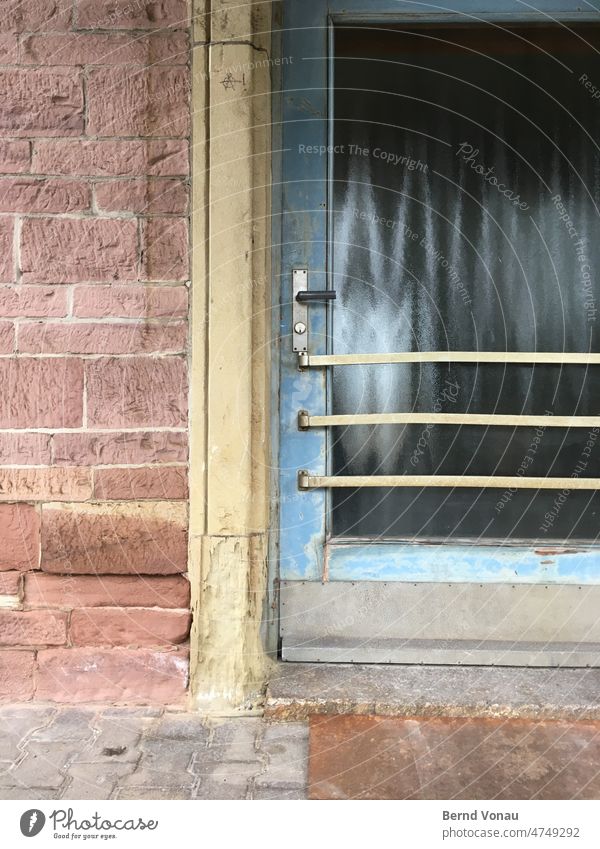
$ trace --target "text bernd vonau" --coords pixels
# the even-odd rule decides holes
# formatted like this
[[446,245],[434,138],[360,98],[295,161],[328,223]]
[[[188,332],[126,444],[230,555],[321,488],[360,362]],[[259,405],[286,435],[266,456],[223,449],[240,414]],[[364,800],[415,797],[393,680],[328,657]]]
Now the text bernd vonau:
[[476,821],[480,819],[483,821],[518,820],[520,815],[515,812],[503,812],[484,810],[478,810],[476,809],[472,811],[462,812],[443,810],[443,820],[462,821]]

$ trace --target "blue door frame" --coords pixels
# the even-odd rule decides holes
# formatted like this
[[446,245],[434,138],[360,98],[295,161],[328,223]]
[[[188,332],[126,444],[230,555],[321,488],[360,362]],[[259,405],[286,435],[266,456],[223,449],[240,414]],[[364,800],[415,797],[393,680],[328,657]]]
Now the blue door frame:
[[[279,351],[278,481],[279,527],[279,577],[283,582],[378,581],[600,584],[600,553],[592,545],[562,550],[532,543],[527,545],[459,544],[430,545],[411,542],[328,542],[328,493],[324,490],[298,491],[297,470],[308,469],[315,475],[328,474],[326,430],[298,430],[298,410],[310,410],[313,415],[328,414],[326,369],[298,369],[297,355],[292,352],[292,268],[309,269],[309,288],[324,289],[328,284],[329,158],[305,151],[326,149],[330,136],[330,63],[332,27],[336,22],[469,22],[598,21],[599,0],[584,4],[582,12],[572,0],[539,0],[536,9],[516,0],[451,0],[443,6],[381,0],[285,0],[281,35],[282,76],[280,146],[281,150],[274,208],[278,211],[274,245],[277,252],[274,287],[280,300]],[[310,307],[310,354],[327,354],[327,305]]]

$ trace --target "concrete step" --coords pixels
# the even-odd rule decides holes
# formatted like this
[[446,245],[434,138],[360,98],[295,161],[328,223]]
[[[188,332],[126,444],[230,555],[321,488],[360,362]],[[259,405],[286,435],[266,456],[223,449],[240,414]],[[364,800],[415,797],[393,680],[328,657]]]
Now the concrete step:
[[332,664],[279,663],[272,673],[266,695],[265,716],[274,719],[303,719],[312,714],[354,714],[411,717],[472,717],[550,719],[575,721],[600,719],[600,668],[537,668]]

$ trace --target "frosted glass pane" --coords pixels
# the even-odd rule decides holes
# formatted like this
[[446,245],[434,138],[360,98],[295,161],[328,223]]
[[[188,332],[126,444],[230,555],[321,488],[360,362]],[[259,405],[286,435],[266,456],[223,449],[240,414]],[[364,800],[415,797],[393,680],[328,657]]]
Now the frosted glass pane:
[[[412,33],[346,27],[336,32],[333,182],[333,278],[338,297],[333,310],[333,350],[337,353],[421,350],[599,351],[597,306],[599,301],[600,108],[585,80],[600,81],[599,30],[587,28],[584,39],[536,27],[504,34],[500,29],[423,30]],[[596,415],[600,409],[600,369],[581,367],[419,364],[345,367],[333,371],[331,404],[333,413],[417,411]],[[332,457],[334,474],[468,474],[600,476],[599,433],[588,430],[379,426],[339,428],[333,432]],[[531,492],[366,489],[333,492],[333,534],[357,536],[586,539],[597,537],[600,496],[574,491],[556,505],[560,492]]]

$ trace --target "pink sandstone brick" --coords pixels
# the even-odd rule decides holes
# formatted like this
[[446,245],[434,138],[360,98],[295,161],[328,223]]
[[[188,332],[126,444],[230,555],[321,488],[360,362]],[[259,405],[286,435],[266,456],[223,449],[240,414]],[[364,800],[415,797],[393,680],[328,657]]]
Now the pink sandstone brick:
[[71,509],[60,510],[46,505],[42,510],[42,570],[47,572],[78,574],[178,574],[187,570],[187,531],[184,521],[169,512],[166,503],[161,509],[145,513],[138,511],[107,512]]
[[187,33],[182,31],[144,36],[126,34],[86,33],[78,33],[59,35],[31,36],[23,40],[21,63],[38,65],[98,65],[107,66],[130,65],[153,66],[163,62],[172,65],[187,65],[189,48]]
[[64,288],[60,288],[41,286],[0,286],[0,318],[40,318],[63,317],[67,315],[67,293]]
[[34,469],[27,468],[19,469],[10,469],[0,468],[0,501],[84,501],[90,499],[92,492],[92,478],[90,469],[65,467]]
[[0,354],[9,354],[14,352],[15,348],[15,327],[12,322],[0,321]]
[[75,317],[88,318],[181,318],[188,316],[188,289],[184,286],[152,286],[130,285],[108,286],[76,286],[73,297],[73,313]]
[[96,702],[135,704],[181,704],[184,698],[188,679],[188,653],[184,648],[159,651],[148,649],[134,649],[85,647],[87,648],[48,649],[38,652],[38,681],[35,695],[37,699],[61,702],[91,703]]
[[64,180],[53,178],[41,178],[25,177],[8,177],[0,179],[0,212],[31,213],[58,213],[88,211],[91,205],[91,195],[90,186],[81,181]]
[[0,174],[10,174],[26,172],[30,170],[30,163],[31,157],[30,142],[25,140],[16,140],[12,141],[4,141],[0,146]]
[[72,0],[4,0],[4,6],[0,20],[0,30],[8,32],[57,31],[64,31],[70,28],[72,17]]
[[64,645],[66,641],[66,624],[67,614],[59,611],[28,611],[0,610],[0,646],[9,646]]
[[73,646],[99,646],[156,647],[181,643],[187,639],[191,617],[189,611],[176,610],[147,609],[136,607],[124,609],[106,607],[96,608],[77,609],[73,611],[70,622],[70,638]]
[[132,220],[102,219],[71,219],[36,218],[23,220],[21,238],[21,262],[23,283],[109,282],[115,280],[131,281],[136,279],[138,274],[138,247],[137,224]]
[[0,646],[63,646],[67,640],[67,614],[57,610],[0,610]]
[[142,226],[142,278],[148,280],[183,281],[189,279],[188,236],[188,225],[186,220],[170,218],[154,218],[143,221]]
[[30,465],[49,465],[51,461],[50,443],[51,439],[50,433],[12,432],[0,431],[0,466],[7,465],[25,466]]
[[188,28],[190,21],[190,12],[187,0],[144,0],[144,2],[132,2],[132,0],[76,0],[77,27],[84,29],[156,29],[168,27],[183,29]]
[[81,361],[73,358],[35,358],[0,359],[0,384],[3,388],[0,398],[0,428],[81,427],[83,418],[83,365]]
[[3,217],[0,221],[0,283],[10,283],[15,281],[15,271],[13,241],[14,227],[13,220]]
[[[33,353],[111,354],[128,354],[162,352],[180,353],[184,351],[186,346],[187,329],[184,323],[150,324],[141,321],[136,323],[122,325],[89,323],[64,325],[41,322],[26,324],[21,323],[19,328],[18,347],[20,352]],[[0,322],[0,347],[2,340],[1,326]]]
[[117,136],[158,136],[183,137],[188,135],[190,126],[189,91],[189,76],[187,68],[156,67],[147,69],[135,69],[127,67],[113,68],[94,68],[89,71],[87,85],[87,132],[91,135],[108,137]]
[[24,504],[0,504],[0,538],[2,542],[0,549],[0,571],[23,571],[39,568],[40,526],[40,518],[37,510],[33,506]]
[[[28,607],[56,607],[67,609],[87,607],[133,607],[188,608],[190,600],[190,583],[184,576],[122,576],[118,575],[104,576],[87,575],[69,576],[32,572],[24,576],[25,586],[24,598]],[[3,575],[19,576],[18,571],[9,573],[0,573],[0,582]]]
[[17,35],[0,34],[0,65],[18,64],[19,62],[20,49]]
[[0,655],[0,700],[16,702],[28,700],[32,698],[34,690],[35,653],[30,651],[1,650]]
[[94,473],[94,498],[101,500],[124,500],[161,499],[174,500],[187,498],[187,474],[185,468],[173,467],[146,467],[140,468],[96,469]]
[[182,180],[155,180],[121,180],[99,183],[95,186],[96,205],[100,211],[113,212],[128,212],[142,214],[187,214],[189,188]]
[[55,67],[50,69],[46,68],[16,69],[0,69],[0,100],[2,107],[0,114],[0,134],[14,137],[80,135],[84,129],[84,117],[83,84],[78,70]]
[[188,142],[184,140],[141,140],[64,141],[42,140],[34,142],[32,168],[33,173],[74,176],[95,176],[106,177],[126,175],[130,177],[141,176],[186,176],[189,172],[189,159]]
[[122,359],[107,359],[86,362],[88,422],[90,428],[147,427],[184,427],[187,422],[187,388],[186,365],[183,359],[172,357],[157,359],[145,357],[133,357]]
[[57,433],[52,437],[54,463],[60,465],[98,465],[158,463],[170,463],[185,462],[188,456],[187,441],[187,433],[181,432],[126,431],[121,433],[110,432],[78,433]]
[[14,597],[20,600],[22,597],[22,574],[19,572],[13,571],[15,572],[0,572],[0,596],[7,596]]

